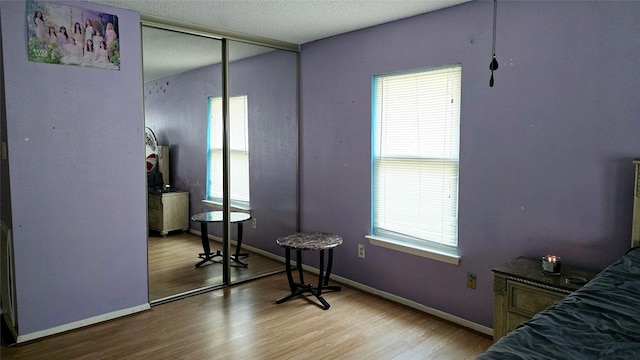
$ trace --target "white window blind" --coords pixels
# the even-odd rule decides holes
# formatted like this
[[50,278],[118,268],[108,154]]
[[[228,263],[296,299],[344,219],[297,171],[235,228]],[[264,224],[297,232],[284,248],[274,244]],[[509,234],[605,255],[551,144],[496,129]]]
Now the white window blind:
[[458,240],[458,174],[461,85],[461,65],[452,65],[445,67],[374,77],[373,178],[373,234],[398,240],[411,244],[456,247]]
[[[230,139],[229,143],[230,153],[230,197],[232,201],[248,203],[250,199],[249,182],[249,157],[248,134],[248,113],[247,96],[230,97],[229,109],[230,121]],[[207,137],[208,141],[208,159],[207,200],[219,200],[223,198],[222,187],[223,174],[222,169],[222,98],[209,98],[209,116]]]

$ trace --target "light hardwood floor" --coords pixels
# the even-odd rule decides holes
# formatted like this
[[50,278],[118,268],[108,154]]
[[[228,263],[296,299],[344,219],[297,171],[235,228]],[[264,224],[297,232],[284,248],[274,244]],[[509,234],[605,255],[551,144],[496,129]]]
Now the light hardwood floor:
[[[278,305],[274,300],[289,293],[285,274],[282,273],[156,306],[147,311],[17,346],[7,347],[4,339],[0,351],[1,359],[248,359],[473,359],[493,343],[490,337],[349,287],[343,287],[342,291],[326,293],[324,297],[331,305],[330,310],[321,310],[313,298],[299,297]],[[318,280],[314,275],[306,274],[310,283]]]
[[[343,287],[343,291],[326,293],[325,298],[333,305],[325,312],[310,298],[297,298],[280,305],[275,305],[275,299],[288,294],[286,275],[280,274],[153,307],[148,311],[17,346],[8,347],[5,332],[0,350],[1,359],[226,359],[231,358],[254,359],[332,359],[336,358],[407,359],[472,359],[492,344],[489,337],[349,287]],[[201,247],[199,235],[178,233],[163,237],[151,235],[149,239],[149,279],[151,300],[221,282],[221,264],[212,264],[194,269]],[[251,252],[248,268],[232,268],[231,281],[244,281],[253,277],[284,270],[283,264]],[[310,283],[318,278],[307,273]],[[221,246],[212,240],[212,250]]]
[[[171,233],[166,236],[161,236],[154,232],[150,232],[148,241],[149,297],[151,301],[209,286],[220,285],[222,281],[222,265],[210,262],[196,269],[195,264],[199,262],[198,254],[203,252],[200,236],[189,233]],[[255,253],[250,253],[249,257],[242,260],[249,264],[247,268],[232,266],[230,276],[231,282],[237,282],[280,271],[284,271],[284,264]],[[215,251],[222,248],[222,244],[216,241],[210,240],[211,251]],[[235,253],[235,245],[230,248]],[[248,252],[243,248],[242,253]]]

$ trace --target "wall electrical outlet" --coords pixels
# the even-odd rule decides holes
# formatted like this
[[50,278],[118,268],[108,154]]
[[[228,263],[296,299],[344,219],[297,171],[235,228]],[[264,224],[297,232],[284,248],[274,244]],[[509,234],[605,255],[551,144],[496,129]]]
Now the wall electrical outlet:
[[475,273],[470,273],[470,271],[467,275],[466,286],[469,288],[474,289],[476,288],[476,284],[477,276]]
[[365,249],[364,244],[358,244],[358,257],[361,258],[365,258]]
[[256,218],[253,218],[252,221],[252,228],[255,229],[256,229],[257,225],[257,223]]

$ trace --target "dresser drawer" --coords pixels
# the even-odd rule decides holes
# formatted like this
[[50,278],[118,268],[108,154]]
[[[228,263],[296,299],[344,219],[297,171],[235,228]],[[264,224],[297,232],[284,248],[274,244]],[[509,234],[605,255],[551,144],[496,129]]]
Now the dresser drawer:
[[508,307],[508,311],[516,313],[524,316],[531,317],[537,313],[547,308],[557,302],[563,299],[566,295],[555,293],[550,291],[520,283],[509,281],[507,285],[508,298],[509,300]]
[[156,230],[162,229],[163,225],[163,209],[162,198],[159,196],[151,196],[151,194],[148,198],[148,223],[150,228]]
[[162,197],[157,195],[151,196],[152,195],[148,196],[148,206],[149,210],[162,211]]
[[517,313],[507,311],[506,316],[506,329],[507,333],[512,331],[513,330],[519,325],[524,322],[530,319],[530,317],[528,316],[521,315]]

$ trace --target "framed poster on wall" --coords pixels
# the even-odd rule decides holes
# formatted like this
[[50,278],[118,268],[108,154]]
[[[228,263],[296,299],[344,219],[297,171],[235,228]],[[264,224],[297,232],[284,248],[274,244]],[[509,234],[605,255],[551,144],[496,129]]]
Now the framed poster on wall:
[[89,67],[114,70],[120,70],[120,57],[118,17],[114,15],[87,9],[52,3],[29,0],[26,7],[27,34],[28,46],[28,57],[30,61],[36,62]]

